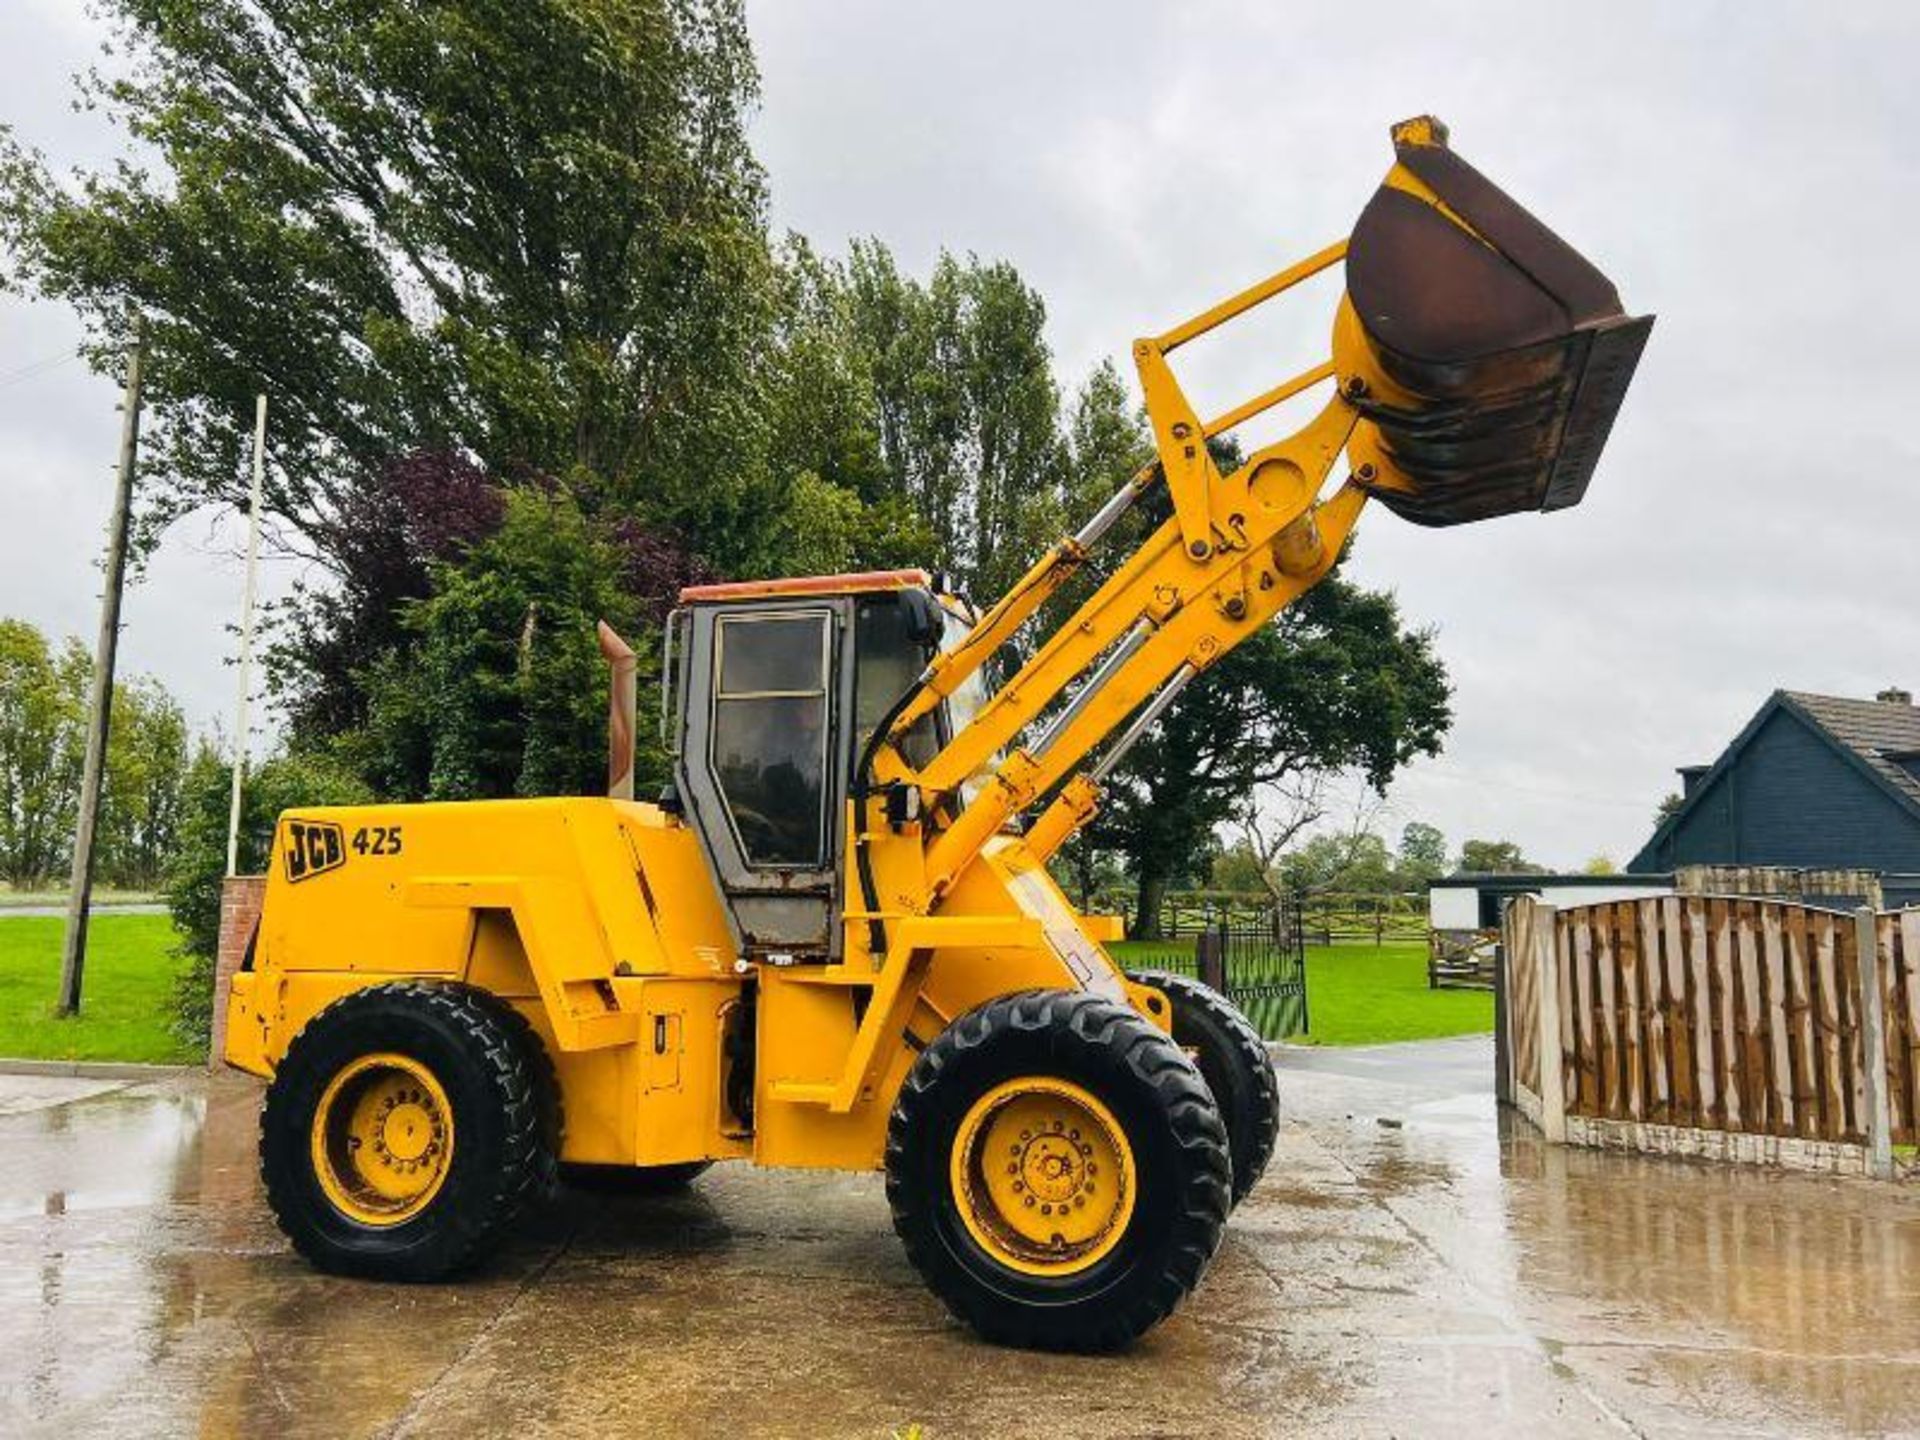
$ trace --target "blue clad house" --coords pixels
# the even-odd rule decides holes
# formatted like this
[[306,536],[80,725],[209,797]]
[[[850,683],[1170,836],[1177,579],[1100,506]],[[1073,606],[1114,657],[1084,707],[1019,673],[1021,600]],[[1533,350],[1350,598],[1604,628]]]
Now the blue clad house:
[[1777,690],[1713,765],[1683,767],[1683,800],[1626,868],[1632,873],[1665,872],[1686,865],[1745,865],[1876,871],[1886,875],[1920,873],[1920,711],[1907,691],[1889,688],[1870,701]]

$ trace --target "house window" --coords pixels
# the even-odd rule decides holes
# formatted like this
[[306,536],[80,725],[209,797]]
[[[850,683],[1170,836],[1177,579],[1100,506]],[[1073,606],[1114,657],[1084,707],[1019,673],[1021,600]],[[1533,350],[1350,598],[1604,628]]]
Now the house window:
[[712,750],[713,769],[746,860],[756,867],[818,868],[824,864],[826,832],[825,782],[827,754],[829,613],[819,611],[721,618],[716,625],[717,673]]

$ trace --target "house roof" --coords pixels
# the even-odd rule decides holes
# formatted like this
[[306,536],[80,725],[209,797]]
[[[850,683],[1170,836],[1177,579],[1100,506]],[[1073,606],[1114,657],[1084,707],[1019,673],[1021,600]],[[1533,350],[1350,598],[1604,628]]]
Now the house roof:
[[1920,708],[1905,700],[1865,700],[1778,689],[1772,694],[1734,740],[1710,767],[1681,767],[1703,772],[1678,808],[1663,820],[1628,868],[1653,859],[1661,841],[1673,832],[1776,712],[1788,712],[1833,747],[1838,754],[1877,785],[1916,820],[1920,820],[1920,779],[1895,760],[1920,751]]
[[1920,706],[1898,701],[1862,700],[1791,691],[1781,693],[1814,720],[1818,726],[1860,758],[1879,778],[1920,805],[1920,780],[1892,758],[1920,752]]
[[1675,879],[1671,872],[1647,873],[1575,874],[1479,872],[1467,872],[1435,878],[1428,883],[1431,889],[1469,889],[1500,892],[1536,892],[1544,888],[1554,889],[1595,887],[1628,888],[1641,886],[1670,887]]

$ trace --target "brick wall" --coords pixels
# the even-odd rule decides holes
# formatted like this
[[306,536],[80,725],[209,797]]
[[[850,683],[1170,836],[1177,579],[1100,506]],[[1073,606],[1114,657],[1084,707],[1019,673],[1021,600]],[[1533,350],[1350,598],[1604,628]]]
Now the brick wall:
[[209,1068],[217,1069],[222,1062],[227,1016],[227,1005],[232,975],[239,969],[260,918],[266,882],[266,876],[231,876],[224,880],[218,942]]

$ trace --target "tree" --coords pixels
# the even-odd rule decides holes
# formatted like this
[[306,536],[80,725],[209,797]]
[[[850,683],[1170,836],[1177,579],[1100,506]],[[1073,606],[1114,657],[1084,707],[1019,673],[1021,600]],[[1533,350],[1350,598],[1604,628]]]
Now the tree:
[[341,501],[323,525],[324,547],[333,559],[328,584],[297,587],[292,603],[270,611],[267,673],[272,693],[285,711],[294,746],[313,748],[367,723],[367,675],[409,641],[402,622],[406,606],[430,595],[433,567],[457,562],[472,546],[497,531],[505,508],[505,491],[462,453],[443,451],[414,453],[382,465]]
[[1396,865],[1396,872],[1401,889],[1423,889],[1433,880],[1448,872],[1448,851],[1444,835],[1438,828],[1419,820],[1404,825]]
[[891,502],[924,521],[933,546],[927,561],[954,574],[965,591],[984,601],[1001,594],[1055,536],[1063,523],[1063,462],[1059,396],[1044,335],[1045,303],[1010,264],[942,254],[925,284],[902,274],[890,252],[876,241],[856,242],[842,278],[858,368],[868,379],[882,465],[878,490],[862,496],[871,503]]
[[84,708],[90,661],[78,642],[70,640],[56,651],[36,628],[20,620],[0,619],[0,875],[17,888],[31,888],[44,884],[63,864],[70,848],[84,755]]
[[178,701],[151,677],[140,677],[116,686],[97,839],[96,865],[103,880],[125,888],[146,890],[158,885],[176,844],[182,816],[185,777],[189,758],[189,733],[185,715]]
[[1515,874],[1544,873],[1543,868],[1527,860],[1516,843],[1505,840],[1493,841],[1470,839],[1463,842],[1456,873],[1491,874]]
[[0,229],[17,286],[72,303],[86,319],[99,362],[121,340],[127,301],[146,313],[149,337],[147,514],[153,524],[209,501],[237,503],[252,393],[263,386],[275,402],[267,505],[281,540],[339,570],[335,538],[358,491],[398,460],[421,453],[461,454],[502,483],[563,476],[589,507],[605,503],[699,535],[717,564],[757,559],[761,514],[782,497],[767,476],[753,374],[770,332],[773,299],[762,181],[745,133],[757,85],[739,0],[463,0],[306,5],[230,0],[105,0],[118,49],[134,58],[121,79],[91,78],[82,88],[136,144],[137,161],[63,182],[16,142],[0,147]]
[[1685,797],[1680,792],[1669,792],[1659,803],[1656,809],[1655,823],[1656,829],[1677,813],[1684,804]]
[[1609,856],[1603,853],[1594,855],[1582,867],[1582,874],[1593,876],[1607,876],[1619,874],[1619,870],[1615,861]]
[[[91,659],[78,641],[70,638],[56,648],[32,624],[0,618],[0,876],[17,887],[33,888],[64,880],[71,853],[83,761]],[[135,677],[115,685],[97,836],[96,866],[101,879],[111,884],[143,889],[156,883],[173,844],[180,819],[182,777],[187,757],[187,724],[179,702],[151,677]]]
[[1381,836],[1365,830],[1349,835],[1317,835],[1284,858],[1280,868],[1289,891],[1306,895],[1333,893],[1366,894],[1391,894],[1397,887],[1392,855]]
[[[206,1045],[209,1037],[229,819],[231,769],[211,744],[201,741],[182,775],[179,835],[166,869],[166,897],[180,943],[177,952],[187,961],[173,995],[174,1029],[191,1044]],[[358,779],[324,758],[278,754],[247,772],[239,832],[238,863],[241,874],[260,874],[270,866],[273,829],[281,810],[306,805],[367,803],[374,798]]]
[[1272,894],[1277,880],[1252,846],[1242,838],[1226,846],[1215,857],[1209,878],[1209,889],[1235,894]]
[[[134,159],[107,171],[57,178],[34,152],[0,133],[0,250],[12,288],[71,303],[85,319],[97,364],[120,342],[129,300],[146,314],[149,349],[143,533],[205,503],[239,503],[254,391],[271,397],[268,542],[320,562],[320,578],[276,614],[267,670],[297,748],[343,755],[403,796],[427,785],[421,726],[394,723],[399,680],[422,667],[421,635],[404,624],[502,523],[507,491],[564,489],[594,535],[645,582],[633,605],[650,616],[662,580],[812,561],[876,530],[842,513],[808,476],[867,485],[878,442],[799,421],[793,405],[822,393],[823,355],[793,276],[766,244],[764,187],[745,129],[758,87],[739,0],[362,1],[320,6],[246,0],[104,0],[121,78],[84,80],[82,102],[100,105],[131,140]],[[584,775],[599,738],[576,755],[541,759],[512,778]],[[467,716],[508,696],[497,685],[454,706]],[[593,615],[567,645],[591,646]],[[809,516],[799,537],[774,516]],[[549,708],[579,709],[572,690]]]
[[[343,742],[339,753],[382,794],[434,799],[593,793],[604,790],[606,671],[594,634],[601,618],[629,631],[643,618],[617,542],[590,522],[569,495],[524,489],[509,493],[500,527],[459,562],[436,566],[431,597],[405,606],[402,624],[412,644],[380,660],[369,680],[370,706],[366,733]],[[635,780],[658,783],[665,767],[650,727],[640,728]],[[658,646],[640,645],[643,671],[650,680]]]
[[1323,882],[1303,876],[1290,851],[1296,839],[1327,816],[1331,771],[1307,768],[1256,785],[1235,808],[1235,819],[1242,844],[1258,863],[1258,878],[1274,903],[1283,905],[1289,896],[1311,889],[1337,888],[1332,877],[1343,874],[1356,863],[1372,837],[1371,827],[1379,806],[1379,792],[1361,793],[1343,833],[1321,835],[1316,866],[1328,872]]
[[1204,673],[1183,694],[1110,780],[1093,831],[1096,841],[1125,853],[1140,888],[1135,933],[1151,936],[1161,898],[1168,886],[1208,844],[1214,830],[1257,788],[1339,771],[1355,771],[1374,789],[1383,789],[1400,766],[1418,754],[1436,753],[1451,718],[1446,677],[1429,632],[1406,629],[1392,594],[1364,590],[1335,573]]
[[1113,852],[1095,847],[1084,831],[1071,838],[1054,857],[1049,867],[1060,886],[1074,898],[1076,906],[1084,913],[1092,913],[1118,903],[1114,898],[1127,889],[1127,877],[1119,859]]

